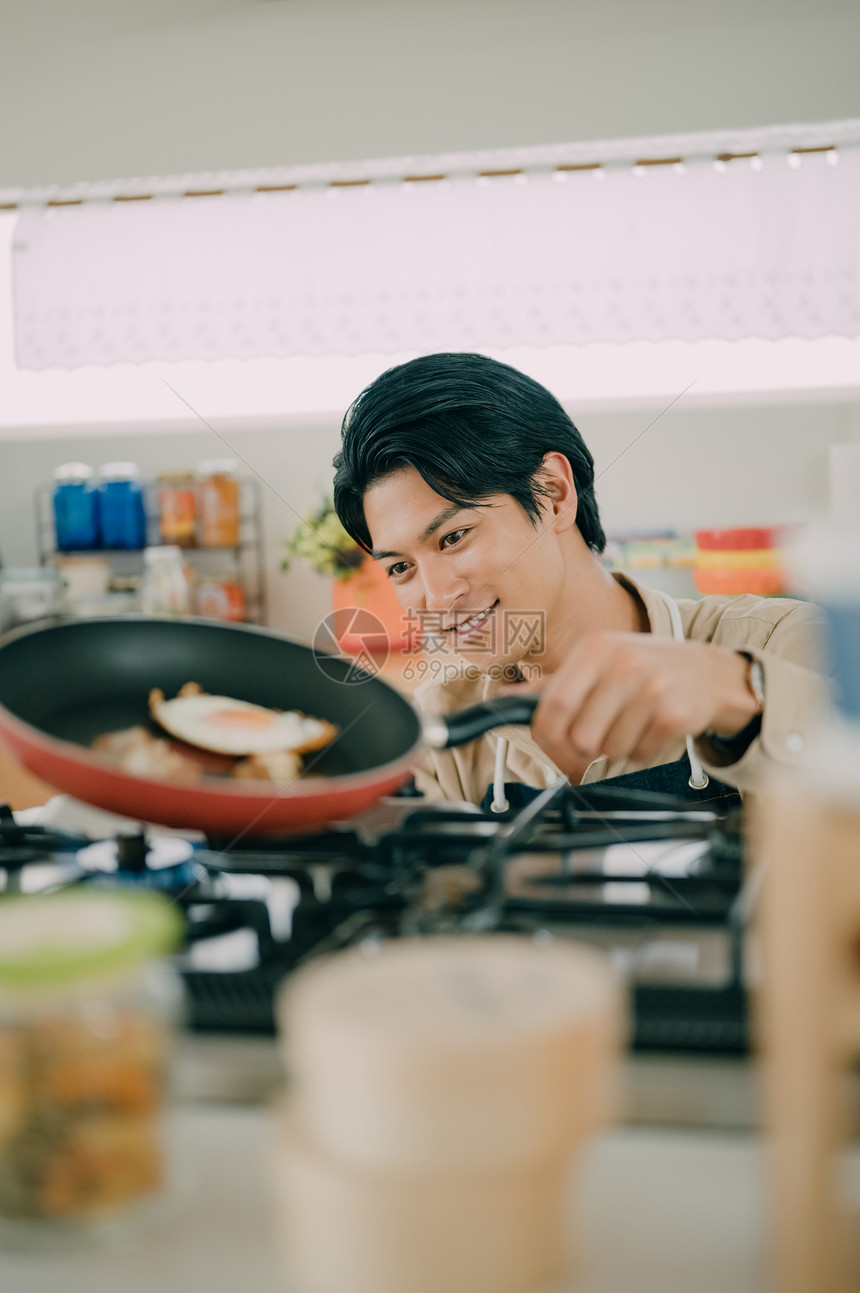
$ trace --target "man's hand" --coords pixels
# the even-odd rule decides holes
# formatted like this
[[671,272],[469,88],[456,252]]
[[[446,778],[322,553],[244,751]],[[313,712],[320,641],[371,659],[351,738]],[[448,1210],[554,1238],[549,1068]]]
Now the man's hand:
[[603,755],[655,764],[686,734],[699,735],[709,729],[724,737],[742,730],[757,713],[756,701],[746,683],[747,660],[735,651],[707,643],[670,641],[645,634],[604,631],[586,635],[568,654],[557,671],[540,682],[505,688],[505,693],[542,692],[532,723],[532,736],[561,769]]

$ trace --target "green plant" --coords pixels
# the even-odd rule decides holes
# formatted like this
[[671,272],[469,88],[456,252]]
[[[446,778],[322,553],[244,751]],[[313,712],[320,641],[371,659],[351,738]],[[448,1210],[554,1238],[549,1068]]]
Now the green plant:
[[300,558],[320,573],[342,580],[348,580],[367,555],[342,526],[330,501],[325,501],[322,506],[305,516],[294,532],[285,542],[285,552],[281,569],[288,570],[294,558]]

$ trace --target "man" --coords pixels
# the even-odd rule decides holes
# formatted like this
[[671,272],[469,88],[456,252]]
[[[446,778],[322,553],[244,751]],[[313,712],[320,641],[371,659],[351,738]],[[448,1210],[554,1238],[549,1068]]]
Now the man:
[[622,776],[626,785],[679,792],[714,779],[743,791],[755,785],[767,763],[793,763],[801,757],[808,727],[825,699],[826,685],[816,669],[821,613],[809,604],[786,599],[708,597],[676,602],[603,567],[600,557],[606,543],[595,498],[593,459],[569,417],[548,390],[518,371],[483,356],[457,353],[425,356],[385,372],[358,397],[344,419],[341,450],[335,458],[334,503],[345,529],[384,567],[402,606],[422,623],[432,652],[415,702],[427,713],[445,713],[506,694],[532,692],[541,696],[530,727],[506,727],[457,750],[428,753],[416,782],[429,796],[506,806],[505,782],[541,789],[564,775],[573,785]]

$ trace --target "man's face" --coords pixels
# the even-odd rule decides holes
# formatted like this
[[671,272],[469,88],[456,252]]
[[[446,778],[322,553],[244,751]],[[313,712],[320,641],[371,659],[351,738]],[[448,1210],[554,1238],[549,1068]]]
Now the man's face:
[[480,507],[462,508],[433,491],[414,468],[407,467],[383,479],[366,492],[363,502],[375,558],[386,573],[402,606],[420,619],[424,630],[482,669],[516,663],[529,654],[539,655],[565,583],[565,563],[550,510],[545,511],[538,525],[534,527],[519,504],[508,494],[491,495]]

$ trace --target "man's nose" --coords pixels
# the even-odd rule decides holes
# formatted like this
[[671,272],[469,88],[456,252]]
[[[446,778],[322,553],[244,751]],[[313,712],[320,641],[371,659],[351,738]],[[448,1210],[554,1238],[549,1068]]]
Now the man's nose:
[[451,568],[450,563],[441,563],[424,569],[421,573],[421,580],[424,594],[425,610],[436,612],[446,612],[456,603],[467,604],[469,585],[468,580],[457,574]]

